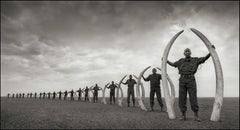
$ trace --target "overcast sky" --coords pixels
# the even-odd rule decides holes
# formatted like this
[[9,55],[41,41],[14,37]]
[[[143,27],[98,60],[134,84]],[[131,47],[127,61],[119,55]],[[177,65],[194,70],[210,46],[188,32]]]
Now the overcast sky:
[[[138,75],[146,66],[160,67],[162,54],[167,44],[176,33],[184,29],[184,31],[175,42],[170,52],[168,60],[175,61],[183,57],[183,50],[187,47],[192,50],[192,56],[197,57],[201,57],[207,55],[208,51],[203,42],[188,28],[194,28],[202,32],[215,46],[222,65],[224,78],[224,96],[229,97],[239,97],[239,2],[148,2],[21,2],[1,2],[1,96],[10,93],[47,92],[71,90],[72,89],[76,90],[80,87],[91,86],[97,83],[102,87],[107,83],[113,81],[118,82],[125,74],[133,74]],[[197,93],[199,97],[211,97],[215,96],[216,85],[214,65],[211,58],[200,66],[196,76],[197,85],[198,89]],[[178,80],[179,76],[177,68],[168,67],[168,73],[174,83],[176,90],[176,96],[178,96]],[[149,82],[145,82],[146,96],[149,96]],[[126,97],[127,87],[122,85],[124,93]],[[151,73],[151,69],[145,73],[145,77]],[[108,96],[109,90],[106,91]]]

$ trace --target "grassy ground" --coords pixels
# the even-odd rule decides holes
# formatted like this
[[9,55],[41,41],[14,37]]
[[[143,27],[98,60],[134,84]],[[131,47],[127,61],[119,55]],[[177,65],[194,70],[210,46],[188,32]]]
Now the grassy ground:
[[[173,128],[186,129],[194,128],[203,129],[239,129],[239,98],[224,98],[224,101],[221,116],[221,122],[213,122],[209,120],[212,110],[213,98],[199,98],[199,103],[200,109],[199,114],[203,122],[197,122],[193,121],[193,113],[190,108],[189,101],[188,102],[187,121],[181,121],[177,119],[173,120],[169,120],[166,112],[160,112],[160,108],[157,102],[155,102],[155,111],[151,112],[146,112],[137,107],[127,107],[125,98],[123,107],[119,107],[116,105],[106,105],[99,103],[93,103],[78,101],[67,101],[40,99],[13,99],[1,98],[1,129],[14,128],[18,128],[22,129],[27,128],[50,128],[54,129],[65,128],[75,128],[79,129],[84,128],[108,128],[112,129],[117,128],[142,129],[146,128],[159,129]],[[180,115],[177,103],[177,99],[176,98],[175,107],[175,111],[178,119]],[[149,99],[145,99],[146,105],[149,109]]]

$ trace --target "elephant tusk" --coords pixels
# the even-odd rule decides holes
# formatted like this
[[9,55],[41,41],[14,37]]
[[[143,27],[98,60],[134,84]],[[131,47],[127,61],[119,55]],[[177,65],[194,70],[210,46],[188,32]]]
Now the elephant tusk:
[[212,44],[211,43],[202,33],[195,29],[191,28],[192,33],[193,32],[201,39],[208,49],[210,53],[214,64],[216,79],[216,91],[214,104],[213,109],[210,120],[213,121],[219,121],[220,119],[221,108],[223,103],[223,99],[224,83],[222,68],[220,62],[219,58],[216,51],[212,48]]
[[[117,90],[117,95],[118,105],[121,106],[122,106],[123,94],[123,92],[121,86],[122,81],[124,80],[127,75],[125,75],[119,82]],[[121,92],[121,98],[119,98],[119,89]]]
[[164,98],[166,102],[167,111],[168,113],[169,119],[175,119],[176,117],[173,107],[169,92],[167,81],[167,58],[172,45],[177,38],[183,31],[183,30],[179,32],[170,40],[170,41],[164,51],[162,65],[161,64],[162,76],[163,89],[164,94]]
[[108,82],[105,86],[103,90],[102,91],[103,95],[103,99],[102,100],[103,104],[107,104],[105,97],[105,91],[108,86],[110,83]]

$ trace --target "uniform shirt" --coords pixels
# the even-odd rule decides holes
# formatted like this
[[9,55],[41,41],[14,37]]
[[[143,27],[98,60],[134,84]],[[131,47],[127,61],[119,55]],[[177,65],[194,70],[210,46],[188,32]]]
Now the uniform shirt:
[[98,93],[98,90],[100,90],[100,87],[96,86],[94,88],[93,87],[94,93]]
[[77,91],[79,96],[81,96],[82,90],[80,89],[78,90]]
[[202,58],[194,57],[186,58],[182,58],[179,60],[173,63],[173,66],[178,68],[179,72],[179,74],[184,75],[194,75],[196,72],[199,65],[200,64],[204,63],[210,56],[210,54],[209,54],[205,57],[200,57]]
[[160,86],[160,81],[162,78],[160,74],[151,74],[145,79],[143,80],[147,81],[151,81],[150,82],[151,89],[159,88]]
[[107,88],[110,88],[110,92],[113,93],[115,92],[115,88],[116,88],[118,87],[114,84],[112,84]]
[[134,84],[135,86],[136,82],[134,79],[129,79],[124,83],[122,83],[126,85],[127,84],[128,85],[128,89],[134,89]]
[[88,95],[89,88],[86,88],[85,91],[85,95]]

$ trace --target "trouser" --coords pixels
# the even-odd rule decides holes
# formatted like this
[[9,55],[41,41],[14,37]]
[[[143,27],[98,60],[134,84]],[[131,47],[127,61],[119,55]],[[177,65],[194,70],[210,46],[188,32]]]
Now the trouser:
[[115,105],[115,93],[114,92],[110,92],[110,103],[112,103],[112,99]]
[[150,104],[152,108],[154,105],[154,98],[156,92],[158,102],[161,108],[162,106],[163,108],[162,97],[161,99],[161,94],[160,85],[159,88],[154,87],[156,88],[150,90]]
[[86,100],[90,101],[89,100],[88,94],[85,94],[85,101],[88,101]]
[[64,96],[64,100],[68,99],[67,98],[67,96]]
[[61,96],[59,96],[59,99],[61,99]]
[[94,103],[96,101],[98,101],[98,93],[96,91],[93,96]]
[[132,96],[133,105],[134,103],[135,105],[135,100],[134,89],[128,89],[127,101],[129,105],[130,101],[130,96]]
[[74,100],[73,94],[71,97],[71,100]]
[[181,82],[180,80],[179,87],[179,106],[182,113],[184,113],[187,109],[186,103],[187,97],[187,91],[188,93],[192,111],[197,112],[198,112],[199,106],[198,107],[197,95],[197,91],[195,79],[193,79],[187,82]]

